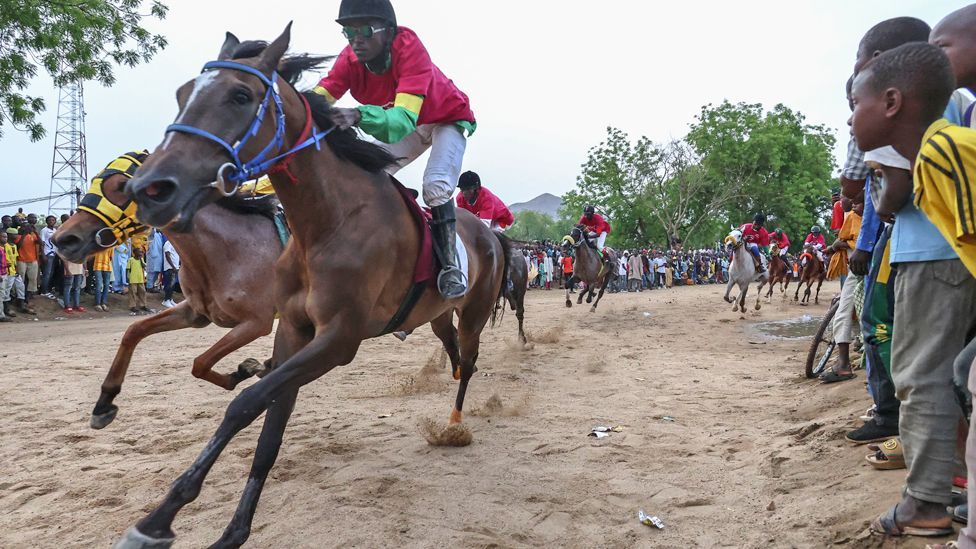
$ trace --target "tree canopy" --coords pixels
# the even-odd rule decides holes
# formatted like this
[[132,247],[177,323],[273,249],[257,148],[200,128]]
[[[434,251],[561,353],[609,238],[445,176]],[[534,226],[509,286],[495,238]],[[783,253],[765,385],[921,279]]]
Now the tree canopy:
[[37,118],[46,108],[43,98],[27,95],[25,91],[41,67],[51,76],[58,87],[68,82],[93,80],[108,86],[115,83],[115,66],[132,66],[148,61],[167,44],[165,37],[152,33],[140,25],[144,18],[164,19],[168,9],[163,3],[153,0],[148,7],[148,13],[141,13],[142,0],[6,0],[0,3],[0,138],[6,123],[27,132],[31,140],[36,141],[44,137],[45,129]]
[[506,231],[506,235],[518,240],[549,240],[558,241],[565,233],[565,229],[561,228],[549,215],[543,213],[532,211],[522,211],[514,213],[515,221],[511,227]]
[[691,125],[687,138],[660,145],[643,136],[633,142],[626,133],[611,126],[604,141],[591,149],[577,179],[576,188],[564,197],[563,217],[568,219],[579,213],[585,204],[593,204],[612,221],[613,231],[608,242],[621,247],[667,246],[679,242],[691,247],[706,247],[721,239],[732,226],[750,221],[756,212],[769,216],[768,228],[783,227],[794,241],[829,210],[833,138],[826,127],[806,125],[803,115],[779,104],[767,113],[759,104],[725,102],[718,106],[706,105]]

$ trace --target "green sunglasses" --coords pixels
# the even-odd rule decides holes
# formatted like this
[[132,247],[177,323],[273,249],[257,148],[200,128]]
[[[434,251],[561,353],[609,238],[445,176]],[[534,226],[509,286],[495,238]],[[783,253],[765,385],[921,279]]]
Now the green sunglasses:
[[346,39],[350,41],[354,40],[358,35],[368,39],[377,33],[382,32],[387,30],[387,28],[377,28],[370,25],[359,26],[361,27],[345,26],[342,27],[342,33]]

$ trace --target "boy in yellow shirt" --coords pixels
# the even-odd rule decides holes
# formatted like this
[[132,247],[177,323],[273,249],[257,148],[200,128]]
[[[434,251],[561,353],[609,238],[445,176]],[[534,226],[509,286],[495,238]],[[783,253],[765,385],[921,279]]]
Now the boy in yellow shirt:
[[[902,403],[900,426],[903,432],[927,433],[911,446],[904,444],[905,457],[909,466],[908,487],[900,503],[872,523],[871,530],[889,535],[945,535],[953,532],[944,508],[949,499],[954,468],[956,426],[962,414],[951,383],[954,362],[966,346],[968,337],[976,331],[976,218],[973,207],[974,182],[969,175],[976,175],[976,131],[952,125],[941,117],[957,84],[950,61],[939,47],[924,43],[910,43],[880,54],[855,78],[852,96],[855,107],[850,124],[860,149],[871,150],[890,145],[905,158],[912,159],[914,203],[931,221],[960,258],[930,262],[908,278],[900,270],[899,281],[925,293],[927,307],[917,310],[917,318],[907,319],[916,326],[917,341],[910,336],[911,343],[927,355],[927,368],[913,372],[914,379],[895,379],[896,391]],[[922,482],[912,475],[918,467],[940,482]],[[976,459],[973,436],[967,454]],[[939,326],[938,331],[924,330],[922,326]],[[973,543],[961,543],[962,547],[976,547]]]
[[137,315],[141,313],[150,313],[153,311],[146,306],[145,267],[145,263],[143,259],[143,249],[134,246],[133,251],[133,256],[129,258],[126,267],[127,276],[129,283],[128,290],[131,315]]

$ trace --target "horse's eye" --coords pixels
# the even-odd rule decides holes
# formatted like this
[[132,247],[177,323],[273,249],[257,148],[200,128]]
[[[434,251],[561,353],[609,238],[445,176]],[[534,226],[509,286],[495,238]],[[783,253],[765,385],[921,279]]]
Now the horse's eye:
[[246,92],[242,90],[238,90],[233,93],[232,98],[233,102],[240,106],[247,105],[251,100],[250,95]]

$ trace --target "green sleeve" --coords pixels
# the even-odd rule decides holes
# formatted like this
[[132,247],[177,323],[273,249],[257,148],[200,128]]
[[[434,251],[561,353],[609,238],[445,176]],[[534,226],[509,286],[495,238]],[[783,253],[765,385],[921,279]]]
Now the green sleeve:
[[358,106],[361,116],[359,126],[364,132],[385,143],[393,144],[399,141],[409,134],[416,130],[418,116],[405,108],[397,106],[387,109],[378,106],[368,105]]

